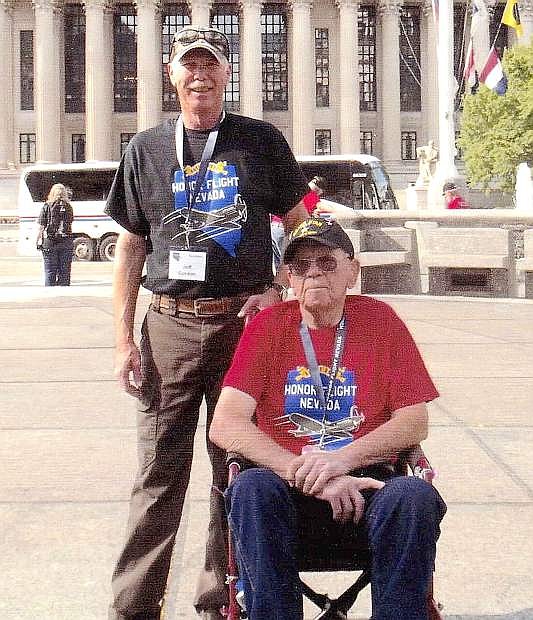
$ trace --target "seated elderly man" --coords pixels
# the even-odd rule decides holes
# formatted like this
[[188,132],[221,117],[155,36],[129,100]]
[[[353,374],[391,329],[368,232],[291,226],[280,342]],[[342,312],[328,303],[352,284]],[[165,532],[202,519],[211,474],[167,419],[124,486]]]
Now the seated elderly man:
[[299,536],[341,543],[362,536],[371,549],[373,620],[427,620],[427,596],[445,504],[433,487],[419,478],[394,475],[392,464],[398,452],[417,444],[427,436],[428,418],[425,403],[438,396],[415,344],[404,324],[387,304],[364,296],[347,296],[347,290],[356,284],[359,268],[350,239],[338,223],[310,217],[291,233],[284,257],[295,299],[264,310],[246,328],[224,383],[210,430],[210,439],[228,451],[236,451],[257,466],[240,474],[226,493],[227,510],[236,545],[237,559],[250,620],[301,620],[304,606],[297,573],[296,541]]

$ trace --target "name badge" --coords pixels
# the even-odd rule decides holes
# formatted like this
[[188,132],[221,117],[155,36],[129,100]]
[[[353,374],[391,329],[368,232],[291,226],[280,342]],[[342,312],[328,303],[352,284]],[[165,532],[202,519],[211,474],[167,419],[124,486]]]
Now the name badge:
[[207,270],[207,252],[184,249],[171,249],[169,253],[169,279],[206,282]]

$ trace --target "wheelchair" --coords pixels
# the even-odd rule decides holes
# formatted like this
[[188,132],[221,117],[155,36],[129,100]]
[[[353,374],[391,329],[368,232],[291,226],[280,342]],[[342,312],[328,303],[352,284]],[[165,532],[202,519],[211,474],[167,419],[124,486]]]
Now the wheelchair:
[[[336,548],[334,553],[324,554],[322,549],[307,546],[298,548],[298,572],[326,572],[349,571],[360,572],[355,582],[336,598],[315,591],[300,578],[302,594],[319,608],[319,612],[312,620],[347,620],[349,611],[354,605],[359,594],[371,582],[370,551],[364,547],[347,549],[340,546]],[[247,615],[239,600],[238,583],[238,572],[231,532],[228,531],[228,569],[227,573],[228,597],[228,606],[222,609],[222,615],[229,620],[246,620]],[[402,475],[412,474],[431,484],[435,476],[435,472],[425,455],[422,448],[418,445],[400,454],[395,466],[395,473]],[[239,454],[228,454],[228,486],[248,464]],[[433,597],[433,583],[428,589],[427,606],[429,620],[443,620],[441,604],[437,603]]]

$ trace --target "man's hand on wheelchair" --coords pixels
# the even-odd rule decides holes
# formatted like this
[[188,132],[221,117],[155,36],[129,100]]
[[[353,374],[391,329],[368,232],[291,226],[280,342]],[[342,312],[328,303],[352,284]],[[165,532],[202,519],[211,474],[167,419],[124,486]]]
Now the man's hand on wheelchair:
[[353,469],[353,465],[346,458],[342,450],[336,451],[310,450],[293,459],[287,471],[287,479],[293,482],[294,486],[305,494],[317,496],[323,491],[328,481],[342,475],[346,474]]
[[334,520],[343,523],[351,521],[357,525],[364,512],[365,503],[364,499],[360,491],[364,489],[379,489],[385,486],[383,482],[370,478],[357,478],[343,475],[328,481],[324,488],[316,497],[329,503],[332,509]]

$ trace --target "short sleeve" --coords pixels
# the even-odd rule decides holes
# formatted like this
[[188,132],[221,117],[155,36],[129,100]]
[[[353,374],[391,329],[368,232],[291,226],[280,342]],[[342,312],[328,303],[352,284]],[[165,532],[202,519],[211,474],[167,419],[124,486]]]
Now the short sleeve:
[[256,402],[260,401],[267,382],[267,370],[271,362],[269,355],[273,350],[273,343],[269,334],[273,333],[270,308],[256,316],[247,326],[242,335],[234,355],[232,364],[225,377],[223,385],[235,388],[250,395]]
[[428,402],[438,397],[439,394],[429,374],[416,344],[408,329],[399,317],[392,312],[391,320],[390,339],[389,397],[388,408],[392,411],[422,402]]
[[287,142],[281,132],[272,126],[272,140],[270,156],[272,163],[272,168],[273,176],[275,181],[274,186],[276,194],[274,202],[276,208],[272,210],[275,215],[281,216],[287,213],[298,204],[309,191],[309,187],[301,170]]
[[149,235],[150,227],[141,206],[140,172],[134,139],[128,146],[122,158],[118,169],[115,175],[106,203],[105,212],[124,228],[134,234],[145,237]]

